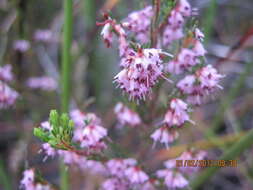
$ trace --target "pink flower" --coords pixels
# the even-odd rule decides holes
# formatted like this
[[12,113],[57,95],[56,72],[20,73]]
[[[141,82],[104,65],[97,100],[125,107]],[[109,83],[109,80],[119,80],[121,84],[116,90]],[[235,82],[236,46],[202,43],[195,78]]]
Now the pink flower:
[[84,128],[82,132],[83,136],[83,141],[81,142],[81,146],[84,147],[90,146],[94,146],[103,138],[107,136],[107,131],[104,127],[97,125],[90,124],[85,127]]
[[129,52],[130,50],[129,45],[126,39],[125,35],[121,35],[120,37],[119,35],[119,53],[121,57],[126,56]]
[[133,167],[129,167],[129,168],[125,170],[125,174],[128,180],[133,184],[142,184],[149,179],[148,175],[139,168],[140,167],[135,166]]
[[170,15],[168,19],[169,26],[174,29],[181,28],[183,25],[184,19],[181,13],[176,10],[172,10]]
[[125,175],[124,171],[129,167],[131,166],[135,166],[137,162],[136,161],[135,159],[129,158],[127,159],[115,159],[109,160],[106,164],[107,167],[109,171],[112,176],[115,176],[119,178],[123,178]]
[[14,43],[14,49],[17,51],[19,51],[23,53],[23,52],[27,51],[30,47],[30,43],[26,40],[16,40]]
[[113,34],[112,30],[111,25],[112,24],[109,23],[105,24],[101,32],[101,36],[103,37],[104,41],[108,48],[109,46],[110,48],[113,38]]
[[19,95],[16,91],[11,88],[6,84],[5,83],[0,81],[0,109],[6,108],[14,104]]
[[216,88],[218,88],[222,89],[222,88],[219,84],[220,79],[224,77],[224,75],[218,74],[217,70],[210,65],[208,65],[201,68],[196,71],[195,75],[189,75],[187,76],[183,79],[178,82],[177,86],[180,90],[182,92],[185,94],[188,94],[187,98],[187,102],[194,105],[200,105],[205,97],[205,95],[207,95],[211,92]]
[[48,121],[43,121],[45,122],[41,122],[41,124],[40,124],[42,128],[48,131],[51,131],[52,129],[52,127]]
[[29,78],[27,82],[27,86],[34,89],[39,89],[47,91],[51,91],[56,90],[57,86],[57,82],[51,77],[44,76],[42,77],[33,77]]
[[147,43],[149,39],[149,35],[150,31],[149,31],[153,14],[152,6],[147,6],[147,7],[141,10],[130,13],[123,23],[123,26],[127,27],[131,32],[133,32],[136,39],[142,43]]
[[75,126],[82,127],[84,126],[86,118],[86,114],[83,112],[77,109],[73,110],[70,111],[70,117],[72,121],[73,119]]
[[48,157],[54,157],[56,154],[57,153],[55,149],[52,147],[51,146],[49,143],[44,143],[43,145],[42,143],[42,148],[46,155],[48,155],[43,159],[46,160],[47,158]]
[[204,56],[206,53],[207,52],[203,46],[203,45],[200,41],[196,40],[194,45],[193,50],[195,52],[196,56]]
[[123,70],[118,73],[114,78],[116,83],[118,83],[119,87],[128,93],[130,99],[145,99],[146,95],[150,95],[151,89],[162,75],[163,66],[161,63],[162,61],[159,54],[166,54],[159,49],[139,49],[139,52],[132,51],[124,58],[123,58],[121,63],[124,67]]
[[75,109],[70,111],[70,115],[71,119],[74,121],[75,126],[82,127],[83,127],[87,124],[85,123],[101,124],[101,120],[93,113],[87,113],[80,111],[82,110]]
[[30,170],[25,170],[23,173],[23,178],[20,183],[21,188],[27,190],[51,190],[51,187],[48,185],[46,185],[38,183],[35,184],[35,174],[33,169],[28,169]]
[[188,94],[189,94],[193,93],[194,89],[194,86],[196,81],[196,77],[193,75],[187,75],[186,77],[181,80],[177,83],[177,89],[178,87],[181,91],[182,92]]
[[176,98],[175,98],[171,100],[170,104],[170,108],[174,110],[175,110],[175,112],[179,113],[184,110],[187,110],[187,104],[180,99]]
[[142,185],[141,190],[156,190],[155,185],[159,184],[158,180],[150,179]]
[[114,111],[116,115],[118,120],[121,124],[122,125],[126,125],[135,126],[140,124],[141,122],[141,120],[138,114],[122,104],[123,103],[117,103],[117,104],[114,109]]
[[178,55],[178,61],[181,63],[184,68],[188,68],[197,65],[195,64],[199,64],[198,63],[196,59],[196,55],[195,52],[189,49],[183,48],[185,49],[182,49]]
[[126,181],[118,179],[119,178],[110,178],[106,180],[105,180],[102,185],[102,190],[129,190],[129,185]]
[[163,43],[166,47],[166,45],[170,45],[172,41],[173,42],[175,40],[181,39],[184,35],[181,27],[177,28],[175,28],[175,29],[169,26],[167,26],[164,31],[163,36]]
[[179,156],[179,158],[166,161],[164,164],[166,168],[167,169],[158,170],[156,173],[157,177],[159,178],[163,178],[164,180],[165,185],[169,188],[184,188],[184,187],[188,186],[188,182],[185,178],[180,172],[176,171],[174,171],[174,169],[176,166],[176,160],[181,158]]
[[184,67],[183,63],[178,61],[179,60],[173,60],[169,62],[166,67],[166,71],[174,74],[180,74],[184,71]]
[[200,85],[202,88],[211,89],[218,87],[218,88],[222,89],[222,87],[218,84],[220,80],[220,79],[224,77],[224,75],[218,74],[217,70],[211,65],[206,65],[208,66],[203,67],[196,72],[199,82],[200,80]]
[[23,177],[20,183],[21,185],[21,187],[23,187],[27,190],[33,190],[34,188],[34,184],[35,174],[33,169],[28,169],[30,170],[25,170],[23,173]]
[[187,186],[188,186],[189,183],[185,177],[180,173],[179,172],[168,169],[163,169],[165,170],[158,170],[157,172],[157,176],[160,178],[164,178],[164,182],[167,187],[170,188],[183,188]]
[[176,126],[180,126],[187,121],[193,123],[195,122],[191,121],[187,112],[187,104],[181,100],[179,99],[172,99],[172,101],[170,103],[170,108],[167,112],[164,119],[165,125],[166,123],[169,127]]
[[103,163],[99,161],[93,160],[86,160],[85,164],[83,168],[84,169],[88,171],[93,174],[103,174],[103,175],[107,174],[107,171]]
[[196,53],[192,50],[184,48],[180,51],[180,52],[177,57],[177,59],[173,60],[168,63],[166,68],[167,72],[169,72],[175,74],[179,74],[183,72],[185,70],[194,66],[199,63],[196,58]]
[[186,0],[179,0],[177,7],[177,9],[183,16],[187,17],[191,16],[191,11],[192,13],[191,7],[188,1]]
[[187,96],[187,100],[186,101],[190,104],[197,105],[201,105],[201,104],[203,101],[205,97],[205,93],[202,88],[198,85],[193,87],[195,88],[194,89],[192,93]]
[[76,142],[80,143],[81,148],[82,147],[88,147],[90,152],[91,151],[95,152],[100,151],[106,148],[106,144],[101,140],[106,136],[107,136],[107,130],[103,127],[101,125],[101,121],[95,114],[91,113],[86,113],[79,111],[81,110],[76,109],[71,111],[70,114],[71,119],[74,121],[75,126],[74,130],[73,139]]
[[[184,152],[180,155],[181,156],[176,159],[181,160],[183,160],[184,163],[184,160],[196,160],[201,161],[199,160],[204,160],[205,156],[206,158],[207,153],[204,151],[189,150]],[[191,167],[190,166],[186,167],[181,167],[179,168],[181,172],[185,173],[190,175],[191,174],[194,172],[196,172],[201,168],[199,167],[193,167],[195,166]]]
[[98,153],[106,149],[107,147],[107,146],[104,141],[101,140],[91,145],[87,144],[86,140],[85,142],[85,137],[84,139],[81,143],[81,146],[86,147],[88,146],[89,149],[88,150],[89,153],[94,153],[92,154],[97,153]]
[[45,29],[40,29],[36,30],[36,31],[34,35],[34,39],[38,41],[45,42],[49,42],[53,40],[53,34],[51,30]]
[[170,143],[171,143],[175,141],[178,137],[179,136],[176,130],[171,130],[166,127],[162,127],[156,130],[155,131],[151,136],[152,140],[153,138],[154,144],[155,145],[158,140],[160,143],[164,143],[168,149],[169,142]]
[[182,126],[186,121],[190,121],[188,113],[185,111],[181,111],[183,112],[178,113],[173,110],[169,109],[166,114],[164,120],[164,121],[169,127],[176,126]]
[[7,64],[1,67],[0,68],[0,80],[7,82],[11,81],[12,79],[13,81],[13,75],[11,69],[12,71],[12,66],[9,64]]
[[195,38],[201,41],[203,41],[203,40],[205,36],[204,35],[200,30],[201,29],[196,28],[194,32]]
[[73,164],[78,166],[79,167],[83,168],[85,165],[87,159],[85,158],[87,157],[81,156],[79,155],[74,152],[62,150],[58,150],[58,154],[63,158],[64,163],[69,165]]

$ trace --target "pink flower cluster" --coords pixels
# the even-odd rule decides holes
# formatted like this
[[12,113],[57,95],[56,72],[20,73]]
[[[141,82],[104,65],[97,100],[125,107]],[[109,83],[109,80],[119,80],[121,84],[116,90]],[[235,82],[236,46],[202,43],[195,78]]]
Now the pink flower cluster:
[[25,190],[52,190],[52,188],[48,185],[43,184],[39,183],[36,183],[35,180],[35,173],[34,169],[28,169],[23,172],[23,177],[20,183],[21,188]]
[[192,15],[192,9],[190,5],[187,1],[188,0],[179,0],[175,8],[171,11],[167,21],[167,25],[164,30],[163,35],[163,43],[165,46],[170,44],[175,40],[181,39],[184,36],[183,31],[183,25],[186,17],[188,17]]
[[102,175],[106,173],[106,169],[102,162],[94,160],[88,160],[87,157],[81,155],[74,152],[62,150],[57,150],[58,154],[63,160],[65,164],[71,166],[75,166],[79,169],[85,171],[86,171],[92,174],[97,174]]
[[6,65],[1,67],[0,68],[0,109],[6,108],[14,104],[19,95],[19,94],[8,85],[7,82],[11,82],[13,79],[12,69],[11,65]]
[[106,143],[102,140],[107,137],[107,129],[101,126],[101,121],[95,114],[91,113],[83,113],[79,110],[72,110],[70,114],[71,118],[74,122],[75,124],[74,135],[73,140],[79,143],[82,148],[86,148],[90,151],[100,151],[106,148]]
[[43,77],[32,77],[28,79],[26,83],[28,87],[32,88],[33,89],[39,89],[47,91],[51,91],[56,90],[58,85],[56,81],[56,80],[51,77],[45,76],[41,76]]
[[139,167],[135,164],[138,162],[134,159],[130,158],[126,159],[122,159],[118,158],[119,159],[113,159],[106,162],[105,164],[108,171],[108,179],[106,179],[102,185],[102,189],[105,190],[109,189],[114,190],[124,190],[141,187],[141,186],[146,185],[149,179],[148,175]]
[[127,125],[131,126],[133,127],[141,124],[141,119],[138,114],[127,107],[128,106],[122,105],[124,104],[120,102],[118,103],[117,103],[114,109],[114,111],[116,115],[119,122],[122,126]]
[[151,133],[151,137],[155,143],[158,141],[165,144],[168,149],[169,142],[170,143],[174,142],[178,137],[179,136],[175,128],[175,127],[179,127],[183,125],[185,122],[189,122],[193,123],[195,122],[191,121],[188,113],[188,107],[186,103],[180,99],[176,98],[175,98],[170,101],[170,107],[166,114],[165,113],[164,122],[165,126],[161,127],[161,128],[156,130],[152,135]]
[[141,49],[141,48],[137,51],[132,50],[124,57],[123,57],[121,61],[121,66],[124,68],[114,77],[114,81],[118,83],[118,85],[121,89],[129,94],[129,99],[139,100],[141,99],[145,100],[146,96],[150,95],[152,87],[158,82],[159,78],[163,77],[163,67],[161,57],[163,55],[168,55],[160,49]]
[[206,52],[205,48],[203,46],[202,42],[204,35],[197,27],[194,32],[194,34],[195,38],[191,39],[192,42],[188,45],[191,46],[192,44],[192,48],[189,48],[183,47],[178,54],[175,59],[170,61],[167,65],[166,70],[171,73],[174,74],[180,74],[184,72],[185,71],[191,71],[191,69],[195,66],[200,64],[201,62],[199,59],[199,57],[205,56]]
[[[206,51],[202,43],[204,35],[198,28],[194,27],[184,33],[183,28],[187,18],[191,16],[195,15],[194,10],[187,0],[178,0],[175,6],[171,11],[164,23],[161,24],[163,30],[159,32],[160,25],[156,32],[163,36],[162,41],[157,43],[160,48],[146,48],[135,42],[145,43],[149,38],[149,33],[151,25],[151,21],[154,15],[154,10],[152,6],[148,6],[141,10],[130,13],[126,19],[119,23],[109,17],[105,17],[105,21],[99,24],[104,26],[101,34],[107,44],[111,44],[113,34],[119,38],[120,59],[121,57],[120,65],[122,69],[114,78],[114,80],[122,90],[128,94],[130,100],[145,100],[147,96],[151,97],[152,88],[156,85],[159,79],[166,79],[165,74],[178,75],[186,74],[180,80],[176,82],[175,88],[177,92],[182,92],[175,95],[181,98],[174,97],[169,102],[169,108],[164,118],[163,122],[164,126],[154,132],[151,136],[155,143],[159,141],[167,146],[179,137],[175,127],[180,127],[186,122],[195,123],[190,119],[189,112],[189,105],[198,105],[202,103],[205,96],[209,94],[218,88],[223,88],[219,85],[220,79],[225,76],[218,73],[217,70],[210,65],[205,65],[203,62]],[[181,46],[176,56],[169,60],[164,55],[171,55],[164,52],[162,48],[168,49],[167,47],[172,41],[182,39]],[[125,114],[117,114],[118,119],[123,122]],[[131,33],[134,33],[133,41],[128,40]],[[135,45],[130,46],[131,43]]]
[[216,88],[222,89],[222,88],[219,84],[220,79],[224,77],[224,75],[219,74],[216,69],[211,66],[213,65],[208,65],[199,69],[192,75],[188,75],[186,76],[181,80],[177,83],[177,87],[183,94],[187,95],[187,102],[194,105],[200,105],[203,101],[203,100],[207,94],[208,95],[213,92]]
[[187,174],[190,175],[194,172],[200,168],[196,167],[180,167],[176,165],[177,160],[178,161],[182,161],[183,165],[185,160],[202,160],[206,157],[206,152],[202,151],[188,151],[184,152],[178,157],[174,159],[169,160],[164,163],[165,169],[159,170],[156,173],[157,177],[160,178],[164,179],[164,183],[168,188],[169,189],[183,188],[187,187],[189,183],[186,177]]
[[[104,161],[89,160],[88,157],[82,155],[75,151],[59,150],[53,149],[48,143],[44,143],[42,148],[48,156],[53,156],[58,155],[63,158],[64,162],[68,165],[76,165],[79,169],[93,173],[95,175],[100,175],[106,177],[105,181],[101,185],[101,190],[108,190],[106,189],[117,190],[139,189],[144,190],[156,190],[156,186],[160,185],[159,182],[156,178],[151,178],[137,165],[137,161],[132,158],[122,159],[124,158],[116,158],[103,162]],[[169,188],[184,188],[189,184],[186,175],[191,174],[199,169],[195,167],[183,168],[185,167],[176,168],[176,160],[202,160],[206,155],[206,153],[202,151],[194,151],[190,150],[183,153],[180,157],[166,161],[165,164],[166,169],[156,171],[156,177],[164,179],[164,184]],[[99,125],[101,122],[99,118],[94,114],[90,113],[84,113],[79,110],[73,110],[71,113],[71,118],[73,119],[76,126],[74,133],[74,137],[76,138],[76,143],[86,139],[78,138],[86,135],[84,131],[90,125]],[[33,170],[26,172],[24,178],[20,184],[28,190],[38,190],[32,188],[37,187],[34,184]],[[186,111],[186,105],[180,99],[172,99],[170,107],[176,112],[182,112]],[[53,129],[47,121],[41,123],[41,128],[49,131]],[[96,137],[100,138],[100,129],[97,132],[89,134],[93,141]],[[172,130],[167,125],[165,129],[161,128],[160,130]]]
[[[97,152],[102,150],[107,147],[100,137],[104,135],[104,128],[101,134],[101,127],[97,130],[91,131],[88,135],[89,138],[87,138],[86,126],[91,125],[97,125],[97,123],[100,123],[100,119],[94,114],[90,113],[85,114],[77,110],[71,111],[71,116],[75,123],[74,135],[73,140],[78,143],[80,143],[80,147],[85,148],[86,153],[91,153]],[[105,167],[101,162],[93,160],[88,160],[86,156],[74,151],[62,150],[58,150],[52,147],[47,142],[42,145],[42,150],[46,155],[44,161],[49,157],[59,156],[63,158],[64,163],[68,165],[74,165],[83,170],[88,170],[92,169],[92,173],[97,173],[101,174],[105,173]],[[52,130],[52,127],[48,121],[46,121],[41,123],[41,128],[47,131]],[[99,141],[95,140],[99,139]]]
[[148,6],[143,9],[138,11],[135,11],[129,14],[127,18],[123,20],[123,27],[127,28],[130,32],[132,32],[136,39],[137,40],[142,43],[146,43],[149,41],[150,37],[150,30],[151,20],[154,14],[152,6]]
[[[193,15],[193,10],[187,0],[178,0],[163,24],[159,25],[160,20],[158,18],[158,23],[152,23],[158,27],[150,34],[152,20],[155,21],[156,10],[152,6],[148,6],[141,10],[129,14],[127,18],[120,23],[105,14],[105,21],[97,24],[103,26],[101,33],[102,37],[108,48],[112,45],[115,36],[118,40],[120,63],[120,72],[114,77],[114,81],[121,90],[128,94],[130,100],[146,100],[147,97],[152,98],[152,89],[161,79],[174,83],[165,76],[177,75],[175,83],[175,87],[168,102],[168,108],[161,122],[162,125],[151,134],[154,145],[158,142],[162,143],[168,148],[179,136],[177,129],[182,127],[185,123],[194,123],[190,118],[191,106],[201,104],[204,98],[215,90],[223,88],[218,84],[224,76],[218,73],[216,69],[210,65],[204,64],[206,51],[202,43],[204,35],[198,28],[194,27],[184,32],[184,24],[187,18]],[[42,144],[42,150],[46,153],[47,157],[53,157],[57,155],[63,158],[64,162],[69,165],[75,165],[81,169],[91,171],[96,174],[102,175],[105,179],[101,186],[101,190],[127,190],[131,189],[142,190],[155,190],[161,180],[168,189],[184,188],[188,186],[188,177],[199,168],[193,167],[177,167],[177,160],[200,160],[204,158],[206,153],[202,151],[199,152],[191,150],[185,152],[177,158],[169,160],[164,163],[165,169],[159,170],[155,173],[156,178],[151,179],[134,158],[111,158],[105,154],[102,161],[92,160],[90,155],[94,154],[98,155],[109,146],[108,150],[110,150],[110,146],[107,129],[103,127],[100,119],[94,113],[85,113],[77,109],[70,111],[71,118],[74,122],[74,127],[73,140],[76,145],[62,145],[66,146],[68,150],[56,150],[48,143]],[[117,119],[121,125],[137,126],[142,123],[140,116],[122,103],[118,103],[114,109]],[[32,88],[38,88],[46,90],[55,89],[57,85],[48,79],[48,78],[30,78],[26,85]],[[34,175],[29,171],[21,182],[23,187],[28,186],[34,187]],[[180,40],[181,48],[180,46],[174,56],[165,52],[169,49],[168,46],[175,40]],[[36,38],[41,41],[47,41],[50,35],[41,31]],[[40,127],[51,132],[52,128],[48,122],[43,122]],[[4,80],[10,80],[11,76],[7,74],[3,75],[0,69],[0,77]],[[149,47],[148,43],[151,36],[153,41]],[[113,146],[111,150],[114,151]]]
[[114,31],[117,36],[118,36],[119,48],[119,52],[120,56],[123,56],[127,54],[130,48],[126,38],[126,33],[121,24],[117,24],[115,20],[112,19],[106,15],[105,18],[107,19],[105,22],[101,23],[96,23],[99,25],[104,25],[104,26],[101,32],[101,36],[102,36],[107,47],[110,47],[112,43],[114,34]]
[[[74,121],[75,125],[73,137],[73,141],[77,143],[78,143],[81,148],[86,151],[86,154],[89,154],[99,152],[103,150],[107,147],[105,141],[104,143],[104,138],[108,137],[107,136],[107,129],[101,126],[101,122],[100,120],[95,114],[91,113],[83,113],[79,110],[72,110],[70,114],[71,115],[71,119]],[[46,155],[45,159],[47,159],[47,157],[53,157],[58,154],[64,158],[68,164],[73,163],[81,165],[86,165],[84,164],[79,164],[84,162],[87,159],[83,156],[81,156],[74,152],[60,150],[58,151],[52,147],[49,143],[45,143],[42,145],[42,149]],[[48,121],[46,121],[41,123],[41,128],[42,128],[47,131],[51,131],[52,127]]]

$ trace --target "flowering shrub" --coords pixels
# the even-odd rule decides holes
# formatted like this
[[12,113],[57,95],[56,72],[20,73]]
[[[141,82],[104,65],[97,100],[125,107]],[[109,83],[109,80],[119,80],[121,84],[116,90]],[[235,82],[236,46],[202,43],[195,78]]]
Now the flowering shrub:
[[[115,75],[113,82],[130,98],[128,103],[119,103],[115,106],[114,110],[120,130],[126,126],[136,128],[147,125],[146,119],[131,105],[139,106],[154,99],[157,90],[164,82],[171,87],[172,91],[168,93],[166,111],[157,118],[151,118],[148,124],[156,127],[148,126],[153,132],[141,131],[153,140],[154,145],[159,142],[169,148],[179,136],[178,130],[186,124],[195,124],[190,115],[195,106],[203,104],[209,95],[218,89],[222,89],[219,83],[224,76],[218,73],[214,67],[205,63],[205,56],[207,52],[203,46],[204,34],[196,26],[196,22],[187,23],[190,19],[195,21],[196,10],[185,0],[172,1],[163,5],[160,1],[156,0],[154,4],[145,7],[141,10],[130,13],[126,18],[119,22],[112,18],[106,13],[102,22],[96,24],[102,27],[101,35],[107,47],[112,47],[117,38],[119,53],[119,73]],[[163,186],[169,189],[184,188],[189,185],[189,175],[196,171],[196,168],[177,168],[176,159],[204,159],[206,154],[202,151],[190,149],[177,158],[169,160],[164,163],[165,169],[153,171],[142,163],[142,159],[137,160],[130,153],[119,155],[115,146],[115,142],[109,130],[104,126],[102,120],[92,113],[86,113],[76,109],[70,112],[70,117],[66,114],[59,114],[54,110],[50,112],[49,121],[42,122],[40,127],[34,128],[34,135],[44,142],[40,151],[46,154],[45,158],[59,156],[67,166],[75,166],[84,171],[88,171],[103,176],[104,180],[101,184],[100,190],[124,190],[131,189],[150,190],[159,189]],[[21,182],[21,186],[28,190],[49,189],[54,188],[36,179],[34,169],[24,170],[24,176]],[[44,90],[54,90],[57,86],[55,81],[46,77],[29,79],[27,85],[32,88],[38,88]],[[47,42],[51,38],[51,34],[46,31],[36,31],[35,40]],[[25,51],[29,49],[28,45],[18,45],[14,47],[19,51]],[[10,75],[3,76],[0,71],[0,78],[8,79]]]

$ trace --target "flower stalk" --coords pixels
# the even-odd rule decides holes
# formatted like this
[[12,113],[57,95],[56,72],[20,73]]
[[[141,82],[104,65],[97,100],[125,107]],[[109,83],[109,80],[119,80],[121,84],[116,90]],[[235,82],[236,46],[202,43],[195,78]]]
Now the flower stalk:
[[[71,0],[64,0],[64,18],[63,33],[63,37],[62,58],[62,63],[61,80],[61,84],[62,84],[61,88],[62,92],[61,97],[61,111],[64,112],[68,112],[69,108],[70,96],[71,89],[70,91],[70,84],[71,78],[70,80],[71,72],[71,51],[72,35],[73,15],[73,1]],[[60,165],[61,180],[60,185],[62,190],[67,190],[69,189],[68,178],[68,174],[64,164],[62,162]]]

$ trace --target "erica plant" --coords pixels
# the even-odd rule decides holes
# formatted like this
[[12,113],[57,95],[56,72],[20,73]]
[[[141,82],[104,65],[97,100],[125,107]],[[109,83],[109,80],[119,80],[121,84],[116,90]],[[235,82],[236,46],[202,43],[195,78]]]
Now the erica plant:
[[[223,76],[213,66],[206,63],[205,55],[207,52],[203,45],[204,35],[198,27],[196,17],[197,9],[191,7],[187,0],[167,1],[153,0],[152,5],[147,5],[143,9],[130,13],[125,19],[118,21],[107,13],[105,13],[102,21],[97,22],[97,26],[102,26],[101,35],[107,47],[111,47],[117,44],[120,70],[111,81],[119,88],[128,99],[125,104],[119,102],[114,109],[115,115],[118,121],[119,131],[125,126],[144,129],[138,131],[149,146],[155,151],[155,144],[160,143],[168,149],[179,136],[179,130],[186,125],[197,125],[190,117],[195,107],[205,103],[208,99],[209,95],[222,88],[219,83]],[[67,166],[76,166],[81,170],[90,172],[103,177],[99,190],[144,190],[186,188],[189,184],[190,175],[198,168],[180,168],[176,166],[176,160],[201,160],[206,156],[206,152],[191,147],[177,158],[166,161],[163,169],[151,168],[145,164],[145,159],[136,158],[134,153],[121,147],[99,117],[92,113],[83,112],[77,109],[72,109],[69,114],[58,114],[55,110],[50,113],[49,121],[42,122],[40,127],[34,129],[34,134],[43,141],[41,150],[46,154],[45,159],[59,155]],[[35,169],[29,169],[24,172],[24,177],[21,182],[21,186],[26,190],[54,189],[55,187],[42,180],[37,179]],[[54,81],[41,84],[40,80],[34,80],[27,83],[35,88],[42,88],[50,83],[55,89]],[[50,34],[36,35],[39,39],[43,40]],[[159,92],[162,87],[166,92],[166,97],[162,97]],[[69,79],[69,72],[65,69],[62,74]],[[63,85],[65,90],[69,91],[66,79]],[[68,48],[71,40],[65,35]],[[64,104],[64,112],[68,111],[68,106]],[[144,111],[138,112],[142,106],[146,106]],[[160,99],[165,99],[166,103],[162,105]],[[66,60],[64,68],[69,68]],[[147,135],[153,142],[147,140]],[[65,60],[69,58],[66,54]],[[69,94],[64,97],[69,98]]]

